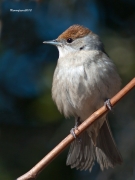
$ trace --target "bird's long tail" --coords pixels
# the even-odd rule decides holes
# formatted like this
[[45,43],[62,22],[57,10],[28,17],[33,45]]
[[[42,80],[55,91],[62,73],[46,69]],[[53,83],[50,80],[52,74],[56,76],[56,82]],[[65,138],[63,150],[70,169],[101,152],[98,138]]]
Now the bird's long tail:
[[87,131],[83,132],[79,137],[80,137],[81,141],[78,141],[78,139],[76,139],[72,142],[68,155],[66,164],[69,165],[71,165],[71,168],[76,168],[81,170],[85,170],[89,169],[91,171],[95,161],[96,159],[99,164],[102,171],[105,168],[113,167],[117,164],[121,164],[122,163],[122,159],[121,155],[118,150],[112,135],[109,125],[107,120],[106,119],[99,131],[98,137],[96,139],[96,144],[95,146],[91,138],[88,134]]

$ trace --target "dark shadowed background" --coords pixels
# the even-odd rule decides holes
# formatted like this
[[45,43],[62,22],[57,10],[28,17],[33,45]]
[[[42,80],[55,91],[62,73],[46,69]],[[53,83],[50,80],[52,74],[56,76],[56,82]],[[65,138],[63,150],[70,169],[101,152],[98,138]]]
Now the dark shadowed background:
[[[115,63],[122,79],[122,86],[126,85],[135,75],[135,0],[128,1],[122,0],[67,0],[39,0],[35,1],[29,0],[25,1],[17,0],[4,0],[0,2],[0,95],[0,180],[12,180],[25,173],[31,168],[66,136],[74,125],[74,119],[65,119],[58,111],[54,103],[51,98],[51,87],[53,74],[58,58],[58,51],[55,47],[43,44],[43,41],[54,39],[66,29],[73,24],[80,24],[86,26],[99,35],[104,43],[106,51]],[[135,90],[133,90],[123,99],[118,103],[113,112],[109,114],[109,119],[115,139],[124,161],[123,165],[101,172],[97,163],[91,173],[83,171],[81,172],[66,166],[66,160],[68,149],[62,153],[39,175],[38,180],[50,179],[69,180],[135,180]],[[15,10],[26,10],[22,12],[13,11]]]

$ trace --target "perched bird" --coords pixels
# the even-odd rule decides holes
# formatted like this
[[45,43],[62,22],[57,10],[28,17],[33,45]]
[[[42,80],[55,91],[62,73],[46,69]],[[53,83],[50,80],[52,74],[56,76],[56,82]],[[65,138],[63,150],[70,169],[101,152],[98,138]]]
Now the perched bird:
[[[106,102],[107,106],[111,109],[111,104],[106,100],[112,97],[120,90],[121,80],[117,72],[114,64],[105,51],[103,44],[98,36],[86,27],[79,25],[74,25],[65,30],[56,40],[48,41],[43,42],[45,43],[55,45],[59,51],[59,57],[53,78],[52,93],[52,97],[55,102],[57,106],[59,111],[65,115],[66,118],[71,116],[75,117],[75,128],[86,119]],[[96,159],[99,164],[102,171],[104,168],[113,167],[117,164],[122,164],[122,158],[117,148],[110,129],[108,121],[106,115],[105,115],[97,121],[92,124],[88,129],[79,136],[80,141],[76,137],[73,128],[71,132],[76,139],[72,142],[68,155],[67,160],[67,165],[71,165],[71,168],[76,168],[82,170],[87,170],[91,171]]]

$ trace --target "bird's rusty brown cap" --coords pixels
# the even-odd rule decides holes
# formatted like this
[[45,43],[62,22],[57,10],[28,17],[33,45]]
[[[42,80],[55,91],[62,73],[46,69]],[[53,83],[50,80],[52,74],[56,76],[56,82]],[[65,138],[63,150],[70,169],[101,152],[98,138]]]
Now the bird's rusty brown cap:
[[85,27],[80,25],[73,25],[71,26],[60,35],[57,39],[58,40],[67,39],[71,38],[74,39],[83,37],[90,33],[92,33],[92,31]]

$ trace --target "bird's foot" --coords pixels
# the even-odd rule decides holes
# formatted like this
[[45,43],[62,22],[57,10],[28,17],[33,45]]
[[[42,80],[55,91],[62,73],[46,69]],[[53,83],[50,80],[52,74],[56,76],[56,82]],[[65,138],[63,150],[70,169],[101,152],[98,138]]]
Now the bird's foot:
[[110,100],[111,99],[109,99],[105,101],[104,105],[111,111],[112,111],[112,106]]
[[81,138],[77,137],[76,138],[75,130],[78,130],[78,126],[82,123],[80,123],[80,118],[79,117],[75,119],[75,127],[70,130],[70,132],[74,138],[78,140],[78,142],[81,142]]
[[70,130],[70,132],[75,139],[77,138],[75,132],[75,130],[78,130],[78,127],[76,126]]

